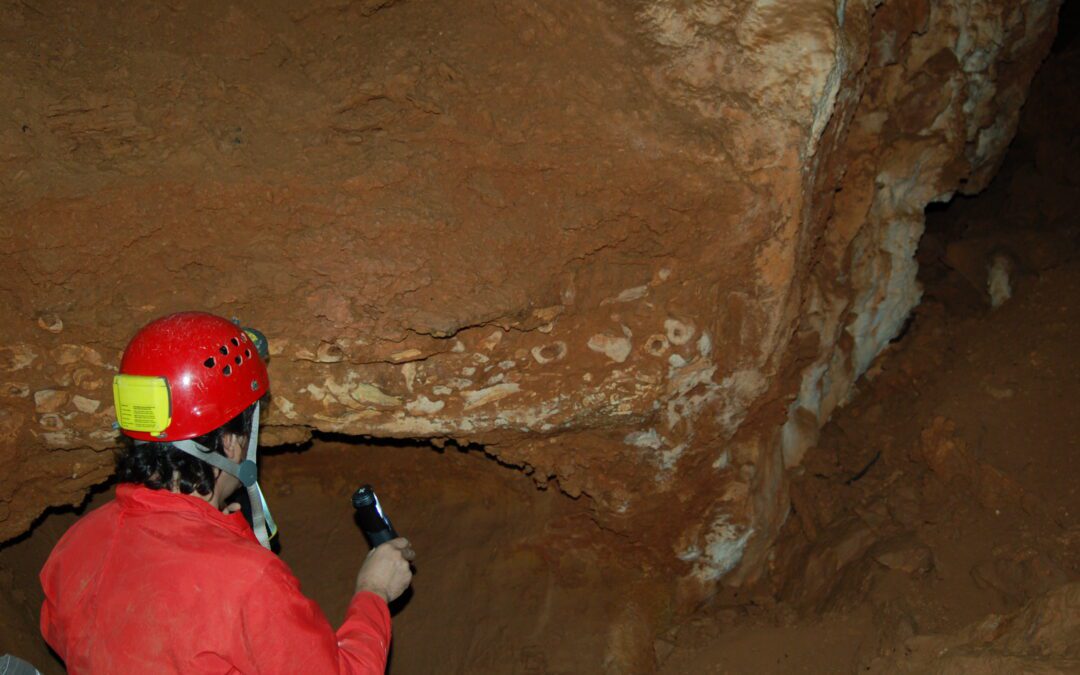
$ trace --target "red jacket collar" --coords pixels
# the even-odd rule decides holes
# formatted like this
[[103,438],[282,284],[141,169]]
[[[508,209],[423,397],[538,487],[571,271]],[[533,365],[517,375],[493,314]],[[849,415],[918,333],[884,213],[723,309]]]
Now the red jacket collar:
[[177,493],[162,489],[155,490],[139,484],[127,483],[116,486],[116,502],[123,511],[137,511],[183,513],[188,513],[231,531],[244,538],[257,542],[257,538],[249,525],[240,512],[227,515],[219,511],[206,501],[192,495]]

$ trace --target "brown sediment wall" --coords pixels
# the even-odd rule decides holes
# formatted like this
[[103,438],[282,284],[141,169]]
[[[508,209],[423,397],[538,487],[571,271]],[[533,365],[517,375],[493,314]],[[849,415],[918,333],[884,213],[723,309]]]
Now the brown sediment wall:
[[111,378],[126,340],[140,325],[166,312],[197,308],[237,317],[271,335],[273,392],[263,442],[298,442],[317,431],[481,443],[494,457],[591,504],[596,523],[623,534],[632,555],[683,580],[690,598],[720,579],[740,584],[766,570],[769,546],[788,511],[784,471],[798,464],[820,426],[919,301],[914,256],[926,204],[985,187],[1012,136],[1031,76],[1051,43],[1059,1],[848,0],[449,3],[371,0],[357,3],[101,4],[97,12],[58,6],[5,5],[0,23],[0,305],[0,540],[18,535],[49,505],[74,503],[112,471]]

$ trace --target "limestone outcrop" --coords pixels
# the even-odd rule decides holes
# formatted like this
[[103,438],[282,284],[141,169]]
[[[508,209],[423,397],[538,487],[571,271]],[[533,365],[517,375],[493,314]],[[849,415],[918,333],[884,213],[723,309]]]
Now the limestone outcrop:
[[990,674],[1019,672],[1057,674],[1075,672],[1080,666],[1080,584],[1074,583],[1062,585],[1026,603],[1022,609],[1010,615],[992,614],[952,634],[920,636],[907,640],[905,659],[886,663],[884,659],[868,668],[871,672],[885,674],[916,673],[969,673]]
[[74,502],[110,474],[117,441],[108,387],[126,340],[142,323],[170,311],[198,308],[240,318],[272,337],[272,395],[264,443],[297,442],[317,431],[483,444],[493,456],[592,504],[599,525],[620,532],[645,565],[678,574],[690,596],[720,579],[739,584],[766,570],[769,545],[788,511],[784,477],[813,443],[818,429],[901,327],[919,297],[914,256],[927,204],[984,188],[1012,136],[1028,85],[1053,36],[1059,0],[732,0],[546,3],[524,0],[498,3],[324,0],[187,7],[185,3],[101,4],[96,13],[52,3],[6,5],[0,12],[0,205],[0,540],[17,535],[47,506]]

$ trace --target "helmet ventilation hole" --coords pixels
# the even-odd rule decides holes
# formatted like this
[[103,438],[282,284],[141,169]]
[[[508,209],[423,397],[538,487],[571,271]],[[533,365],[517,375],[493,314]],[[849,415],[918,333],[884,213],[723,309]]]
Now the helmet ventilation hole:
[[250,359],[251,357],[251,353],[250,349],[245,349],[245,357],[246,359]]
[[237,355],[234,359],[235,362],[238,366],[242,364],[243,360],[242,356]]
[[219,351],[222,355],[227,356],[229,352],[228,348],[223,345],[219,347]]
[[214,357],[209,357],[204,361],[203,365],[207,368],[214,368],[216,364],[216,361]]
[[239,347],[239,342],[238,338],[234,337],[229,340],[234,347]]
[[232,373],[232,366],[227,364],[223,367],[222,372],[226,377],[231,375]]

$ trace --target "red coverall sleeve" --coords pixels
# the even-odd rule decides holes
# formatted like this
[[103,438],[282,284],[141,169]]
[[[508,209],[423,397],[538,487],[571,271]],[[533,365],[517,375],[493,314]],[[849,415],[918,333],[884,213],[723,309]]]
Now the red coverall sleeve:
[[266,568],[260,581],[254,584],[242,610],[244,650],[249,664],[259,673],[289,673],[381,675],[385,670],[391,635],[391,619],[385,602],[377,595],[367,592],[357,593],[350,603],[343,625],[335,632],[317,605],[302,594],[297,580],[282,563],[276,561]]

